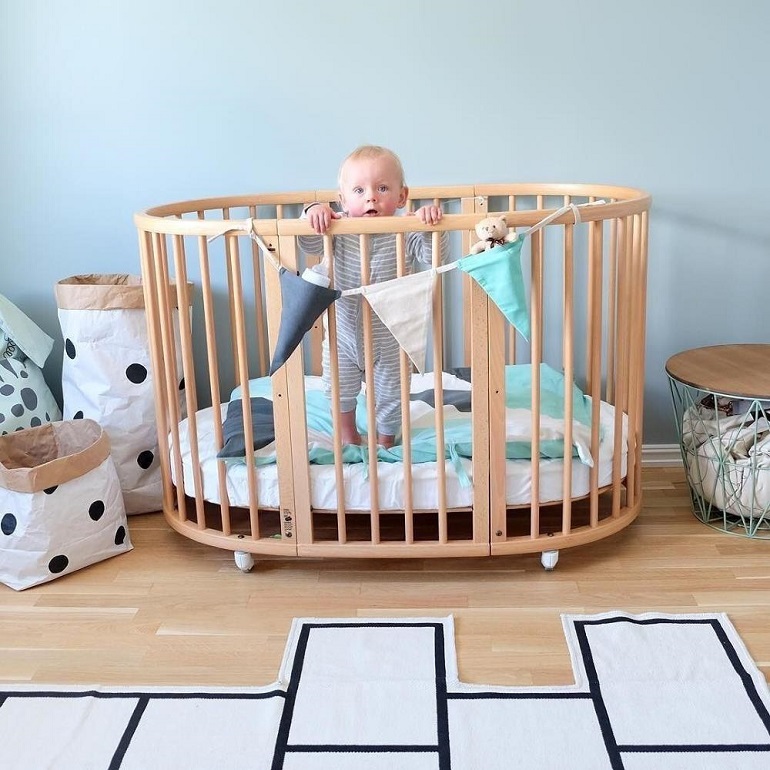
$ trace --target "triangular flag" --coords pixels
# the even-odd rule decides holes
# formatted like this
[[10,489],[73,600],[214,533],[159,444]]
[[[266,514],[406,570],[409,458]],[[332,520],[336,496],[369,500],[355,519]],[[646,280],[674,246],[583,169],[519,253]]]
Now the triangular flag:
[[310,330],[320,315],[341,295],[340,291],[320,286],[305,280],[294,272],[281,268],[279,272],[282,300],[281,320],[278,338],[270,368],[269,375],[274,374],[286,361],[300,343],[305,333]]
[[432,269],[422,272],[362,287],[363,295],[378,316],[413,362],[419,373],[425,372],[425,364],[428,328],[431,314],[433,292],[437,275]]
[[520,254],[523,243],[523,237],[514,241],[471,256],[465,257],[457,261],[457,267],[468,274],[479,284],[495,303],[504,315],[527,340],[530,335],[530,324],[521,265]]

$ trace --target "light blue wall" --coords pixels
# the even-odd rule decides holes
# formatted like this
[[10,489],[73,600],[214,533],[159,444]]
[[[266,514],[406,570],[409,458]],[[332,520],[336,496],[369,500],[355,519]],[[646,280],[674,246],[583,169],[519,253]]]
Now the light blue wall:
[[[0,7],[0,237],[1,291],[57,338],[55,282],[73,273],[139,272],[133,212],[162,202],[223,194],[332,187],[340,157],[363,141],[388,144],[401,154],[411,184],[528,181],[603,182],[639,187],[653,194],[650,241],[645,444],[675,442],[664,363],[676,351],[707,344],[768,341],[770,256],[770,160],[768,151],[770,47],[770,5],[764,0],[648,0],[644,4],[605,0],[488,0],[484,3],[392,0],[381,6],[360,2],[141,0],[2,0]],[[58,343],[45,370],[56,392],[62,351]]]

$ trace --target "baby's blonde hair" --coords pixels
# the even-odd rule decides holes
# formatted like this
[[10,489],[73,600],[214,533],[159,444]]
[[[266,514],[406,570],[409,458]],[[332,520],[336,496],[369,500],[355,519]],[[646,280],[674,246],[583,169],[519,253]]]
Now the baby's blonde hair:
[[391,149],[376,145],[362,145],[358,147],[345,158],[340,166],[338,174],[338,187],[342,187],[343,170],[349,161],[375,159],[373,158],[387,157],[391,159],[395,165],[399,175],[401,188],[405,186],[405,177],[402,164],[398,156]]

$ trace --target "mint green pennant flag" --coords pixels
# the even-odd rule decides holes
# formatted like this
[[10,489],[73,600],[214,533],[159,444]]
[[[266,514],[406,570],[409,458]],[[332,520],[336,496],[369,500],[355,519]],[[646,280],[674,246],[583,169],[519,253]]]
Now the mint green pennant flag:
[[530,335],[530,324],[521,265],[520,254],[524,239],[520,237],[515,241],[496,247],[478,254],[462,258],[456,263],[458,268],[472,277],[484,290],[495,303],[509,322],[528,340]]

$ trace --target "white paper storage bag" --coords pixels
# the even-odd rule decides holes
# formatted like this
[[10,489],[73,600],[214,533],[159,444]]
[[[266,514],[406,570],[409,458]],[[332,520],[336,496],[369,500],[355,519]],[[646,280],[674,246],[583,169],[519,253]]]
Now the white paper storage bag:
[[0,437],[0,581],[17,590],[40,584],[132,549],[119,480],[110,453],[108,436],[95,421],[85,420],[55,422]]
[[[142,283],[139,276],[118,274],[72,276],[59,282],[56,287],[59,320],[64,340],[62,372],[63,413],[66,419],[90,418],[99,422],[109,435],[113,458],[122,485],[127,514],[157,511],[162,508],[162,486],[158,453],[154,387]],[[180,348],[176,345],[180,416],[186,416]],[[178,340],[178,312],[172,308],[174,326]],[[169,296],[173,303],[176,293],[172,291]]]

